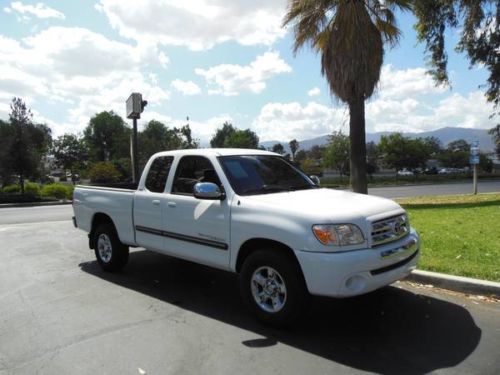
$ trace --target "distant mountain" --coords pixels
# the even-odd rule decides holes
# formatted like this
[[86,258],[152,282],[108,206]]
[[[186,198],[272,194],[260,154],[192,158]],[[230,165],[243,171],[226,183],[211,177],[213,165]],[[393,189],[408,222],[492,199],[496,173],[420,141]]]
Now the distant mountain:
[[[481,129],[459,128],[446,127],[431,131],[416,133],[403,133],[404,136],[412,138],[416,138],[420,137],[424,138],[433,136],[439,139],[444,147],[451,142],[459,139],[463,139],[470,143],[473,141],[479,141],[479,146],[482,151],[489,152],[494,151],[495,146],[491,137],[488,133],[488,129]],[[299,141],[300,149],[304,150],[308,150],[317,145],[321,146],[327,144],[329,139],[329,135],[326,135],[310,139]],[[367,142],[373,142],[378,143],[382,135],[387,135],[393,132],[377,132],[375,133],[367,133],[366,138]],[[261,145],[267,148],[272,148],[273,144],[280,143],[285,147],[285,152],[290,153],[288,142],[272,141],[261,142]]]

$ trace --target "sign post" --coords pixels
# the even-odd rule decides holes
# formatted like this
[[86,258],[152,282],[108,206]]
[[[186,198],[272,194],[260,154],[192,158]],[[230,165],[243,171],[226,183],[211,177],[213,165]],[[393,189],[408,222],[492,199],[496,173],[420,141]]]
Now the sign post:
[[473,194],[476,195],[478,190],[477,187],[478,182],[477,180],[477,176],[479,160],[479,143],[478,141],[474,141],[471,145],[470,154],[470,163],[473,167]]
[[137,119],[140,119],[140,115],[143,111],[145,106],[147,105],[147,101],[142,99],[142,94],[138,93],[132,93],[126,101],[126,114],[128,119],[133,119],[133,130],[131,138],[131,151],[132,173],[133,182],[137,183],[139,179],[138,151],[137,140]]

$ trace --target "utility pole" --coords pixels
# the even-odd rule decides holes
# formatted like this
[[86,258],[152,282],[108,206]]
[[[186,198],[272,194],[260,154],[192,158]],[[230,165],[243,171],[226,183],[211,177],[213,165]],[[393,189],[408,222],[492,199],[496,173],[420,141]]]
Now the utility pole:
[[138,183],[139,177],[138,153],[137,128],[137,119],[140,119],[140,116],[148,102],[142,99],[142,94],[138,93],[132,93],[126,101],[126,112],[127,118],[133,120],[133,129],[131,137],[131,151],[132,173],[134,183]]

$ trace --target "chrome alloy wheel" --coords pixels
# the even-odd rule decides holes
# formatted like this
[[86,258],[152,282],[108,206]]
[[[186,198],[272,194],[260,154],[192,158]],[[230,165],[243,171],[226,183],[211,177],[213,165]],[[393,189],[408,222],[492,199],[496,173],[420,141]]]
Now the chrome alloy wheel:
[[286,302],[287,294],[286,287],[282,277],[276,270],[268,266],[264,266],[258,268],[253,274],[251,280],[251,290],[254,300],[262,310],[271,313],[277,313],[283,308]]
[[112,254],[112,246],[111,241],[108,235],[104,233],[103,233],[98,236],[97,246],[100,259],[105,263],[107,263],[111,260]]

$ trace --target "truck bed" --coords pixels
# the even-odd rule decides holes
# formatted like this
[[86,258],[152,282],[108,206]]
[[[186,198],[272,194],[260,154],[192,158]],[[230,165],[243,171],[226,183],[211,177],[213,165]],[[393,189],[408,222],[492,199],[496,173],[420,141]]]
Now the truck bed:
[[133,223],[133,205],[135,190],[123,188],[102,186],[90,186],[78,185],[75,189],[73,197],[75,215],[78,219],[77,226],[85,231],[90,232],[92,228],[92,222],[95,213],[103,214],[108,216],[114,221],[119,238],[125,244],[135,246],[135,233]]

